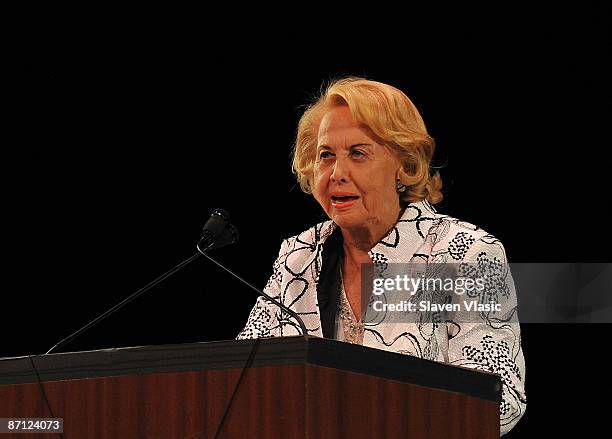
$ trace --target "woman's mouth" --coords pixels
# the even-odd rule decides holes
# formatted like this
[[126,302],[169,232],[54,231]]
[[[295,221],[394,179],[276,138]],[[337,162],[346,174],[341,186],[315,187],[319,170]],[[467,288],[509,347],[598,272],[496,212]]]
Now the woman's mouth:
[[339,209],[347,208],[354,204],[356,200],[361,197],[354,195],[331,195],[331,204],[334,208]]

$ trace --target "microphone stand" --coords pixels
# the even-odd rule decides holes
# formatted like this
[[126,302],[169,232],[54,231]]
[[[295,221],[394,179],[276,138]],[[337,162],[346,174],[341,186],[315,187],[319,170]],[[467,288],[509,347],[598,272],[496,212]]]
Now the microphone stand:
[[287,313],[297,321],[303,336],[308,337],[308,332],[304,323],[298,314],[283,304],[257,288],[229,269],[208,255],[206,251],[234,243],[238,238],[238,233],[234,226],[230,224],[228,214],[221,209],[215,209],[212,213],[210,218],[205,225],[203,235],[196,247],[199,251],[124,299],[76,331],[61,340],[48,350],[45,355],[49,354],[64,346],[84,332],[140,296],[153,287],[203,255],[209,260],[257,293]]
[[68,336],[61,340],[45,353],[45,355],[53,352],[71,341],[85,331],[118,310],[137,298],[153,287],[167,278],[185,266],[202,256],[202,253],[198,252],[189,258],[180,263],[173,268],[152,281],[123,300],[115,305],[99,316]]

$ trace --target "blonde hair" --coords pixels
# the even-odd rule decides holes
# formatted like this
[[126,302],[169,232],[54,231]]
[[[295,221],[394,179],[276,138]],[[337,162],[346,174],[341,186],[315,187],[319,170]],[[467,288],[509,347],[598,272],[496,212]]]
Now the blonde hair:
[[402,165],[399,177],[401,182],[407,186],[406,191],[400,194],[403,204],[427,199],[432,205],[442,200],[442,181],[438,172],[430,173],[430,165],[435,148],[434,139],[428,135],[423,119],[410,99],[400,90],[389,85],[356,77],[348,77],[333,81],[306,110],[299,121],[293,153],[293,170],[303,191],[311,194],[319,127],[322,119],[326,112],[333,107],[346,105],[357,122],[363,125],[374,135],[377,142],[386,146],[395,152]]

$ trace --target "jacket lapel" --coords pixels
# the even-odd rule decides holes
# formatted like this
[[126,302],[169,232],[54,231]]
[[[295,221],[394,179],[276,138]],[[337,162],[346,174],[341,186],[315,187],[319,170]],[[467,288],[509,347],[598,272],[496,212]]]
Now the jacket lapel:
[[[340,264],[342,252],[342,236],[340,228],[330,220],[319,224],[298,236],[286,262],[286,268],[292,276],[284,286],[282,300],[302,317],[311,335],[334,339],[335,319],[340,289]],[[427,262],[427,252],[419,253],[429,229],[439,216],[429,202],[421,201],[408,204],[396,226],[369,252],[372,262],[377,269],[384,271],[390,263]]]

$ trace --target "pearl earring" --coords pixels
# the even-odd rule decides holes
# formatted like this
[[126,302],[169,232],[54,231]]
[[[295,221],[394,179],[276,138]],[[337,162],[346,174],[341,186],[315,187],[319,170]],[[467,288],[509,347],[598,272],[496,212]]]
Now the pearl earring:
[[396,179],[396,190],[398,193],[402,193],[406,191],[407,186],[402,183],[399,179]]

